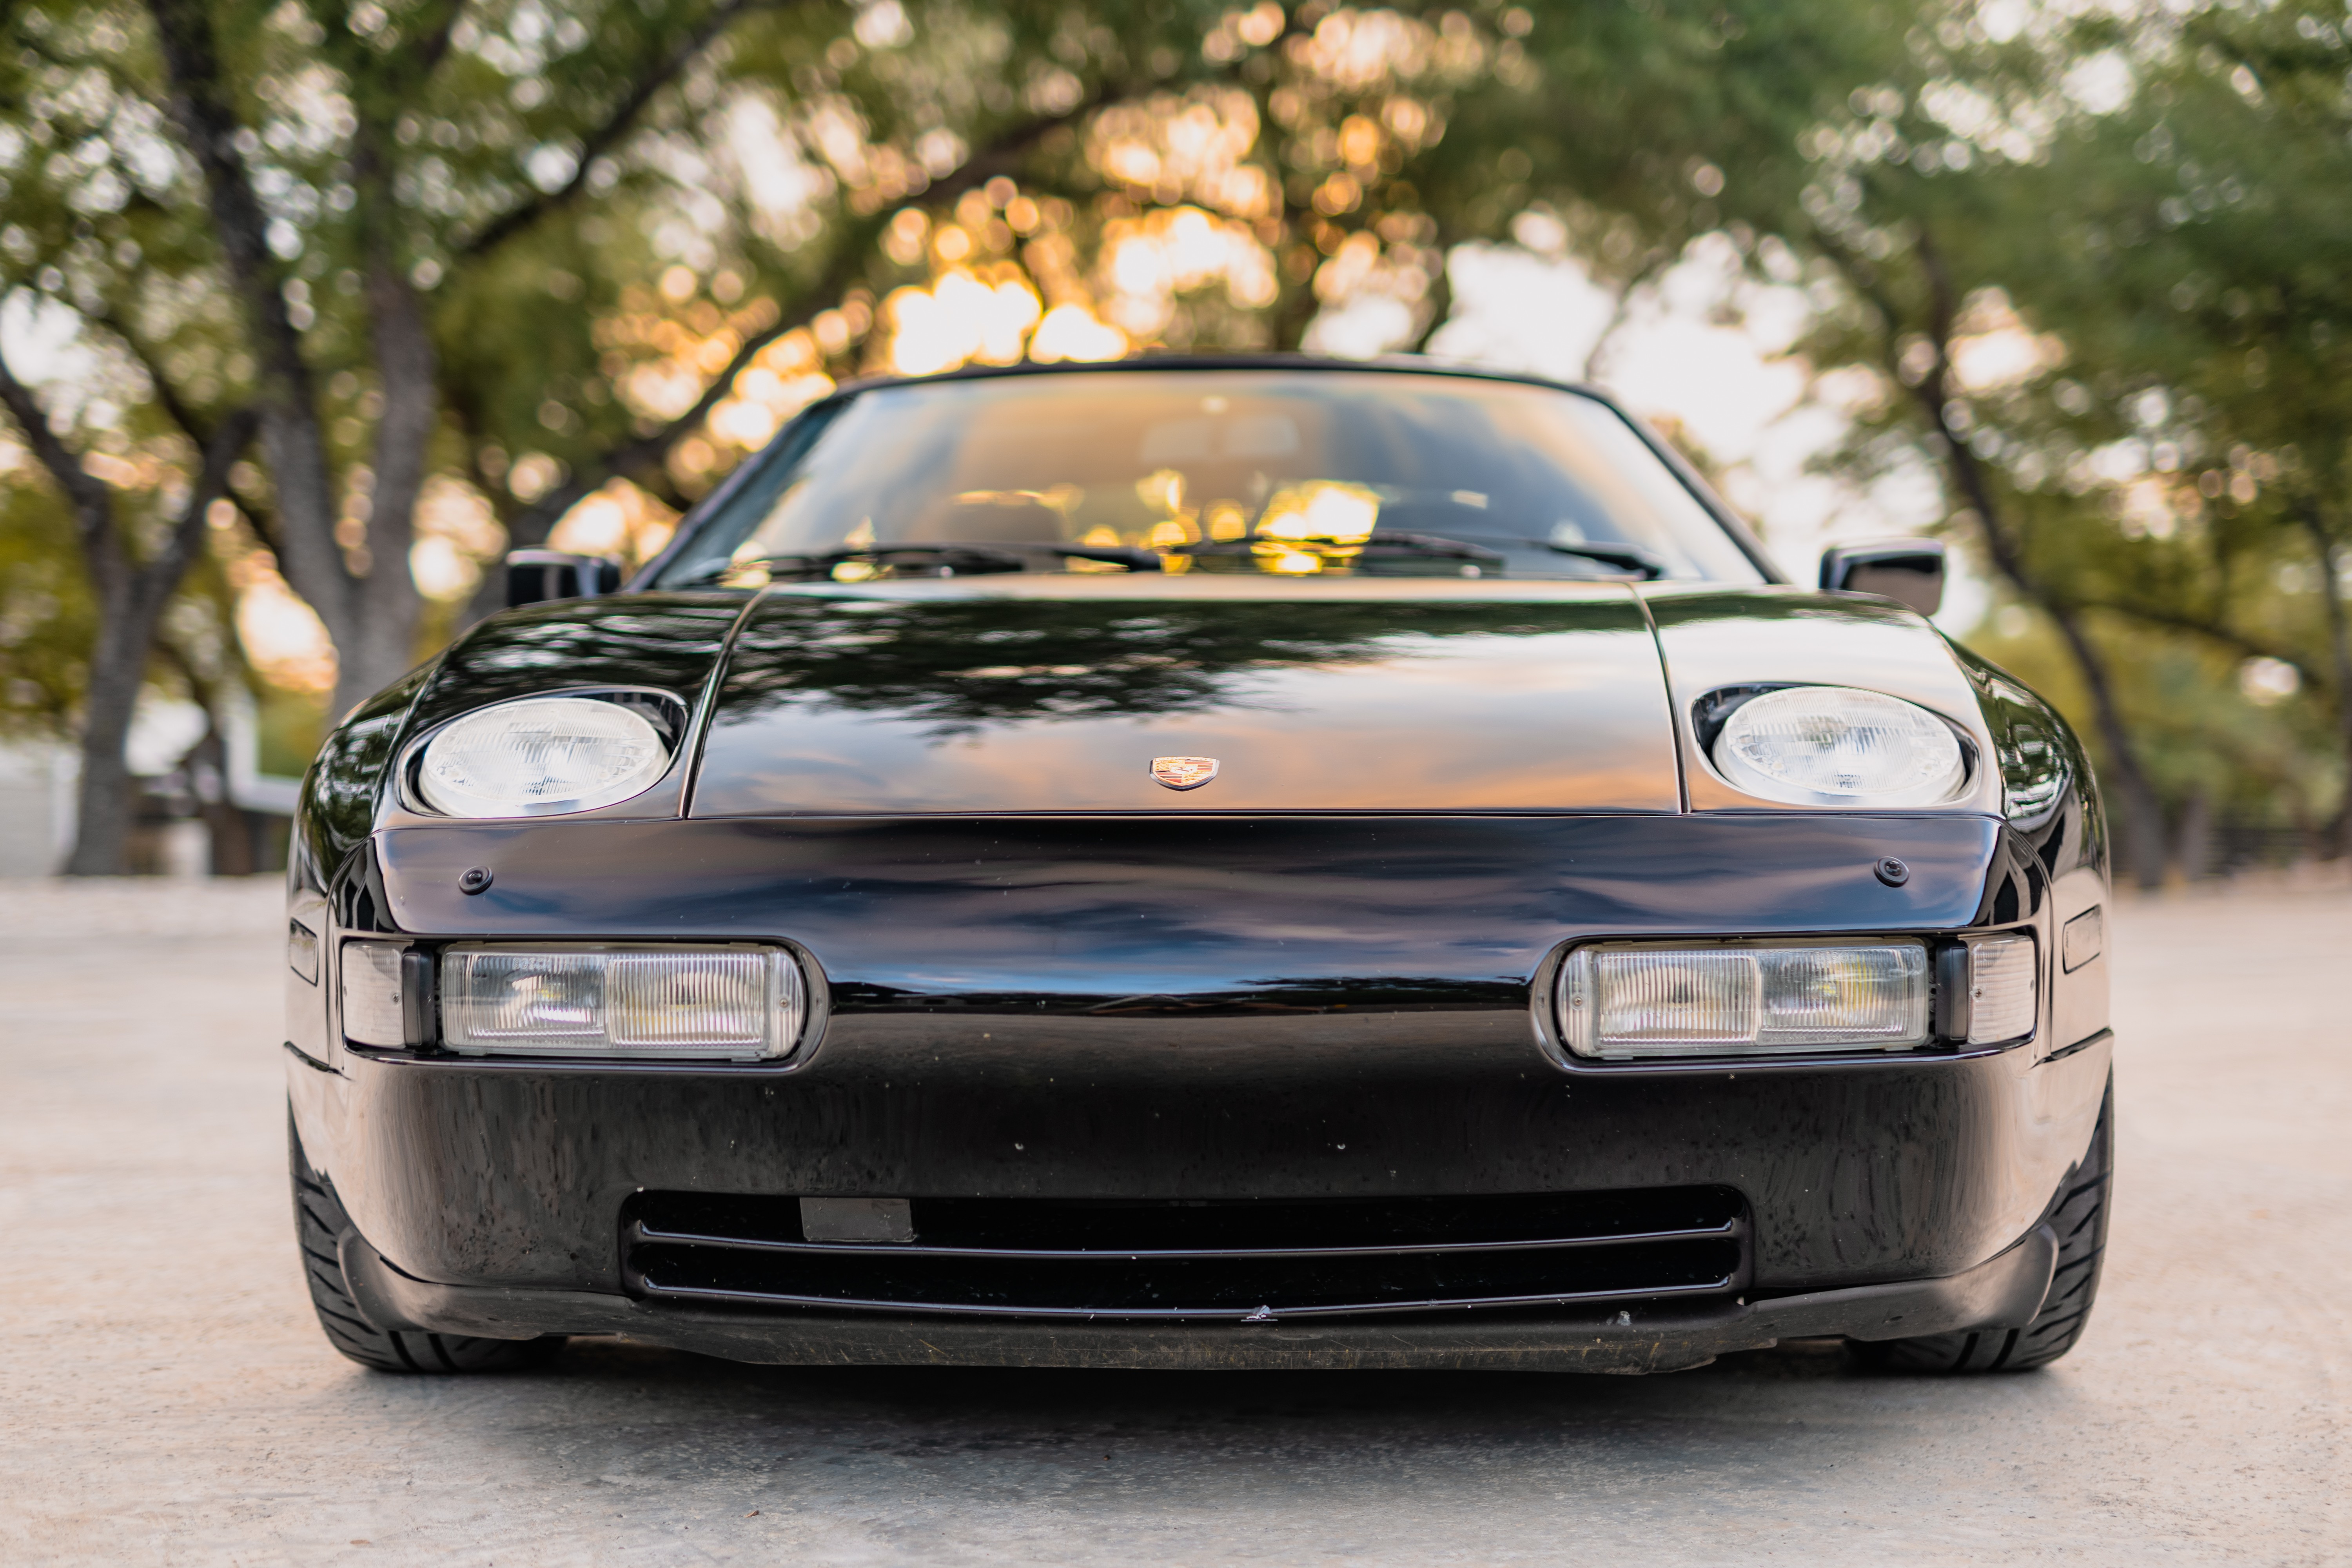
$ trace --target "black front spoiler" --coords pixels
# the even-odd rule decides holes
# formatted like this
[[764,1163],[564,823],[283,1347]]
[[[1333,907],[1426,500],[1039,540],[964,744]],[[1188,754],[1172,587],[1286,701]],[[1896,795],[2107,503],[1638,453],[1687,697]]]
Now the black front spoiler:
[[1485,1370],[1633,1373],[1689,1370],[1725,1353],[1768,1348],[1783,1340],[1835,1337],[1877,1341],[1970,1330],[2024,1328],[2040,1310],[2051,1285],[2058,1252],[2056,1234],[2045,1224],[1993,1258],[1955,1276],[1689,1308],[1647,1300],[1578,1305],[1558,1316],[1458,1314],[1442,1319],[1168,1323],[730,1310],[651,1304],[622,1294],[463,1287],[419,1281],[398,1271],[354,1233],[345,1236],[341,1257],[352,1298],[375,1328],[509,1339],[551,1335],[615,1335],[662,1347],[760,1364],[1024,1366],[1138,1370]]

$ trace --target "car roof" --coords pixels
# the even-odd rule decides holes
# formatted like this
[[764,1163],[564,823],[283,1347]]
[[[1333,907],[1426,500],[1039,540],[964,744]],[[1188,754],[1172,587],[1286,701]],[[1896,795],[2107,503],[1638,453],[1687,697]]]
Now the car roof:
[[1593,386],[1527,373],[1414,355],[1391,354],[1364,359],[1348,359],[1294,353],[1210,353],[1149,352],[1108,361],[1039,363],[1025,361],[1007,365],[970,365],[926,375],[873,375],[845,382],[818,402],[831,402],[880,388],[1055,374],[1149,372],[1257,370],[1296,372],[1413,374],[1517,384],[1575,393],[1614,405],[1614,399]]

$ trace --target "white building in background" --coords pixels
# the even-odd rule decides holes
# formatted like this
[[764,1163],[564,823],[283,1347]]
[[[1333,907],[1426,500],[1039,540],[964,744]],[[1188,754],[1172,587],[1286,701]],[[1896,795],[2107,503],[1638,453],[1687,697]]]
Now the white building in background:
[[[73,747],[49,740],[0,742],[0,879],[48,876],[57,872],[69,853],[77,827],[78,753]],[[259,773],[257,720],[249,692],[233,685],[221,715],[228,776],[215,784],[230,803],[245,810],[290,817],[299,797],[300,780]],[[160,778],[174,770],[206,731],[205,710],[193,702],[143,695],[124,750],[133,775],[144,779]],[[173,822],[167,830],[163,858],[169,875],[201,876],[209,873],[209,839],[201,820]]]
[[38,877],[56,871],[71,846],[75,822],[74,800],[79,762],[71,748],[47,741],[0,742],[0,878]]

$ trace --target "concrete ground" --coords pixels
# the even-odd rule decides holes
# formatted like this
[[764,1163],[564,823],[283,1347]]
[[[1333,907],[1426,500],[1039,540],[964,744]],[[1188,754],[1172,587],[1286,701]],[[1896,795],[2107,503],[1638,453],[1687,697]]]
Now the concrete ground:
[[578,1342],[551,1373],[477,1382],[373,1375],[334,1356],[313,1324],[294,1260],[283,1165],[275,889],[181,884],[69,888],[0,883],[0,1563],[1380,1563],[2352,1562],[2345,1532],[2347,1331],[2352,1321],[2352,1049],[2342,1019],[2352,891],[2284,888],[2131,903],[2116,918],[2120,1198],[2102,1301],[2085,1342],[2048,1372],[1963,1382],[1865,1376],[1834,1349],[1801,1345],[1649,1379],[1402,1373],[1180,1374],[752,1369],[612,1342]]

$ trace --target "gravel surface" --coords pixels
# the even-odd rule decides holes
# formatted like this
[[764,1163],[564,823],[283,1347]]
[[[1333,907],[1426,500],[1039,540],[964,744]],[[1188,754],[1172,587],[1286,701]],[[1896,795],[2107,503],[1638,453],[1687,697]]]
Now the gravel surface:
[[2352,891],[2284,888],[2136,902],[2116,918],[2120,1196],[2102,1302],[2084,1344],[2042,1373],[1954,1382],[1864,1375],[1834,1346],[1798,1345],[1648,1379],[1411,1373],[1188,1374],[754,1369],[608,1342],[577,1342],[551,1373],[474,1382],[373,1375],[334,1356],[312,1322],[295,1264],[283,1168],[277,888],[151,883],[82,887],[0,883],[0,1232],[9,1242],[0,1371],[0,1560],[9,1563],[1541,1563],[2347,1562],[2343,1442],[2352,1249],[2352,1063],[2338,997],[2352,935]]

